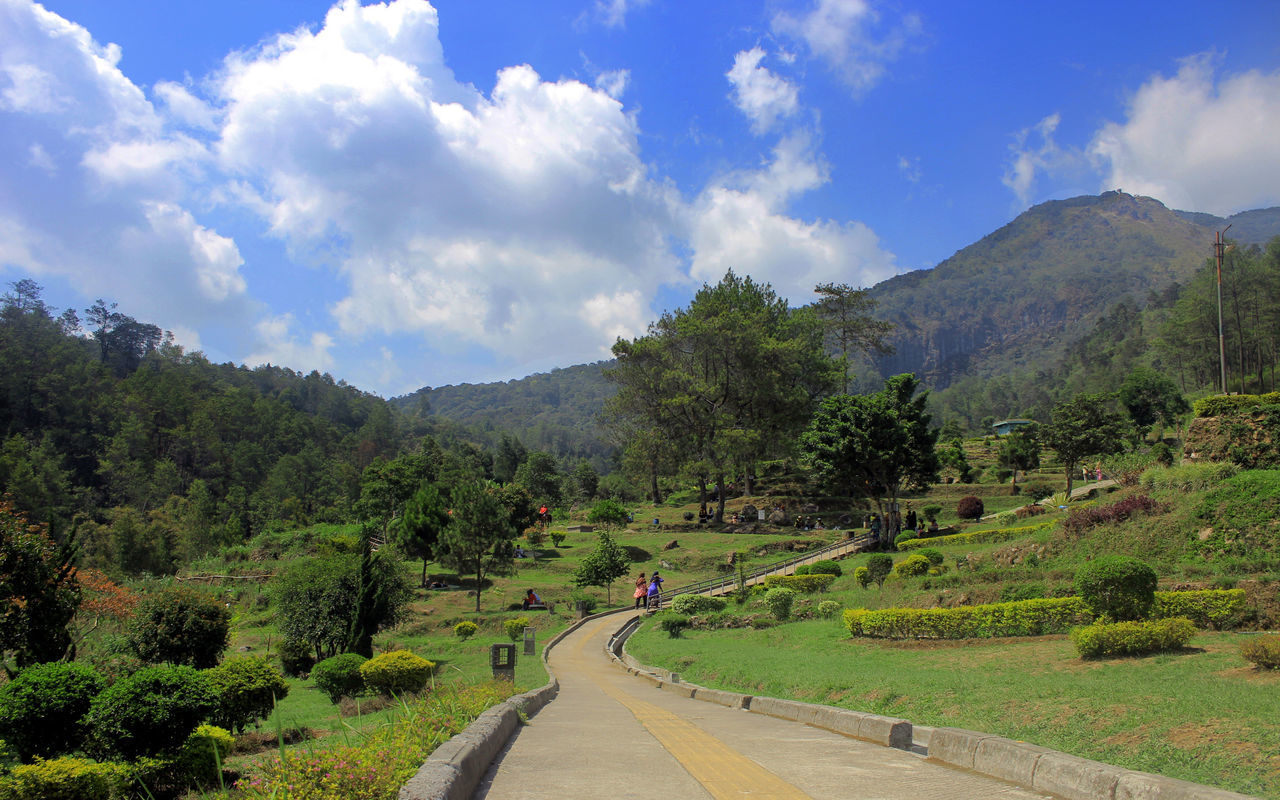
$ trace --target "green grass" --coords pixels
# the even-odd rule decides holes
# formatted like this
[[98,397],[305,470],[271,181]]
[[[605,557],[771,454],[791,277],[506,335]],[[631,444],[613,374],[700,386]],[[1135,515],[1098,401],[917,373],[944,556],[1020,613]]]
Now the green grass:
[[692,631],[675,640],[646,624],[627,646],[640,661],[680,672],[686,680],[717,688],[828,704],[905,718],[916,724],[967,728],[1023,740],[1093,759],[1271,798],[1280,798],[1280,765],[1275,762],[1275,742],[1280,740],[1280,673],[1257,673],[1239,656],[1239,644],[1255,633],[1200,633],[1186,651],[1147,657],[1085,662],[1077,658],[1067,636],[952,642],[888,642],[848,638],[837,620],[795,622],[766,630]]

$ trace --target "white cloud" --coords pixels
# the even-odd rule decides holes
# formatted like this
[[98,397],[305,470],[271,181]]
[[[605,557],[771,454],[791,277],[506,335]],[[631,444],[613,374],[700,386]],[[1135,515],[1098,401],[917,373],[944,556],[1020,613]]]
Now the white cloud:
[[0,227],[8,241],[0,252],[0,267],[15,267],[36,275],[60,275],[87,297],[110,296],[127,312],[166,327],[242,317],[246,312],[237,244],[198,222],[186,207],[190,199],[188,181],[208,158],[204,145],[184,136],[173,135],[142,92],[119,71],[120,48],[96,43],[87,30],[31,3],[8,0],[0,5],[0,150],[28,154],[28,159],[0,159]]
[[174,120],[190,127],[206,130],[215,130],[217,126],[217,111],[203,100],[192,94],[185,86],[172,82],[159,82],[154,88],[155,94],[163,101],[170,117]]
[[1235,75],[1215,76],[1214,57],[1203,55],[1184,60],[1175,77],[1153,76],[1130,98],[1125,121],[1107,123],[1094,136],[1087,150],[1104,174],[1101,189],[1121,188],[1128,192],[1156,197],[1172,207],[1221,214],[1280,203],[1280,91],[1280,71],[1268,73],[1253,70]]
[[602,72],[595,78],[594,85],[614,99],[621,99],[630,79],[630,71],[625,69]]
[[315,371],[326,372],[332,368],[333,360],[329,352],[335,342],[331,335],[321,332],[314,332],[304,341],[299,341],[294,333],[295,319],[291,313],[263,319],[254,327],[259,340],[258,349],[246,358],[245,363],[250,366],[269,364],[288,367],[303,372]]
[[1082,166],[1083,156],[1077,149],[1060,147],[1055,140],[1055,133],[1061,121],[1061,114],[1055,113],[1043,118],[1035,125],[1017,132],[1010,146],[1011,155],[1001,182],[1014,193],[1023,208],[1034,202],[1037,178],[1042,175],[1059,175]]
[[651,0],[595,0],[594,7],[596,16],[604,26],[612,28],[623,27],[628,12],[648,5]]
[[922,177],[922,171],[919,157],[909,157],[900,155],[898,161],[898,168],[904,179],[913,184],[919,183]]
[[884,77],[887,64],[895,60],[906,45],[921,33],[922,27],[919,17],[909,13],[895,23],[882,25],[880,14],[869,0],[818,0],[809,12],[798,16],[783,12],[776,15],[772,21],[772,30],[802,42],[812,55],[822,60],[847,83],[855,93],[862,93],[873,87]]
[[779,120],[794,115],[798,109],[798,92],[793,84],[759,65],[765,54],[760,47],[736,53],[733,67],[725,74],[733,87],[731,97],[739,110],[751,120],[753,131],[759,135],[773,128]]
[[690,240],[694,253],[691,270],[694,279],[712,284],[720,279],[728,269],[770,283],[777,292],[795,304],[812,302],[814,285],[824,282],[840,282],[867,287],[897,273],[894,256],[882,248],[875,233],[861,222],[843,223],[827,219],[808,222],[786,215],[788,200],[827,181],[827,169],[810,150],[807,139],[792,136],[779,143],[769,164],[755,172],[734,174],[709,186],[695,202]]

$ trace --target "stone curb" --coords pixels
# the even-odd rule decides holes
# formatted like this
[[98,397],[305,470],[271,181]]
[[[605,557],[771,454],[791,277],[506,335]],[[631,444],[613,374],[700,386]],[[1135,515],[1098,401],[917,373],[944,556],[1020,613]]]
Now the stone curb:
[[399,800],[467,800],[474,792],[493,761],[505,746],[520,724],[521,717],[531,717],[553,700],[558,693],[559,683],[548,664],[547,653],[566,636],[588,622],[618,612],[611,611],[589,616],[577,621],[551,639],[543,649],[541,658],[551,680],[544,686],[510,698],[484,712],[464,730],[436,748],[410,780],[399,791]]
[[625,652],[625,642],[638,625],[638,617],[616,632],[607,651],[617,666],[659,688],[702,700],[828,729],[857,739],[922,754],[930,760],[980,773],[1026,788],[1052,794],[1067,800],[1255,800],[1259,798],[1167,777],[1120,768],[1027,743],[983,733],[955,728],[918,726],[918,731],[909,721],[827,706],[709,689],[684,682],[668,671],[643,665]]

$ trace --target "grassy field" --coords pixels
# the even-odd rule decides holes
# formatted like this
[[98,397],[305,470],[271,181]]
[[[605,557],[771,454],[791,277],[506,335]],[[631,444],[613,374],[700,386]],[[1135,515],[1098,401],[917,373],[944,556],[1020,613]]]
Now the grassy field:
[[1200,633],[1185,652],[1137,658],[1085,662],[1077,658],[1067,636],[948,642],[892,642],[849,638],[837,620],[810,620],[759,630],[692,631],[674,640],[647,624],[629,641],[628,650],[641,661],[680,672],[685,680],[717,688],[821,703],[905,718],[916,724],[974,729],[1019,739],[1093,759],[1271,798],[1280,798],[1280,674],[1255,672],[1239,655],[1240,643],[1255,633]]

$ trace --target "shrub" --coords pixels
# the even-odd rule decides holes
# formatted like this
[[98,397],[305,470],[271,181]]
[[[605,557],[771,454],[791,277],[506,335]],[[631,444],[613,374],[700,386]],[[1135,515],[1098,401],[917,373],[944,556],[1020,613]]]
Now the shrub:
[[882,586],[884,581],[892,571],[893,567],[893,560],[889,555],[882,553],[873,553],[868,558],[866,566],[870,574],[870,580],[875,582],[878,586]]
[[537,548],[541,546],[544,540],[544,533],[541,528],[535,527],[525,531],[525,538],[531,548]]
[[1240,589],[1212,589],[1171,592],[1155,592],[1151,614],[1152,618],[1160,619],[1174,617],[1187,617],[1199,628],[1222,630],[1236,627],[1243,619],[1246,609],[1246,593]]
[[226,659],[218,666],[205,672],[218,697],[218,707],[212,719],[215,724],[239,732],[248,725],[271,714],[276,702],[287,696],[289,687],[282,674],[264,656],[238,655]]
[[1236,464],[1227,462],[1205,462],[1201,463],[1190,463],[1168,468],[1154,467],[1145,471],[1140,478],[1140,485],[1149,491],[1156,490],[1185,492],[1202,491],[1212,488],[1235,475],[1240,470]]
[[363,678],[359,668],[367,659],[363,656],[353,653],[345,653],[323,660],[316,664],[312,671],[311,676],[317,687],[327,695],[334,704],[338,703],[342,697],[356,697],[363,693],[365,689]]
[[228,643],[230,616],[224,605],[209,595],[185,588],[168,588],[146,596],[138,606],[127,637],[132,650],[142,660],[151,663],[165,662],[203,669],[215,666]]
[[604,499],[596,502],[588,513],[587,521],[594,524],[600,524],[606,526],[625,526],[629,521],[631,515],[625,507],[614,499]]
[[868,588],[872,580],[870,569],[866,566],[857,566],[854,571],[854,577],[859,586],[865,589]]
[[1140,494],[1130,496],[1109,505],[1072,509],[1062,526],[1068,533],[1079,534],[1084,531],[1101,525],[1125,521],[1139,511],[1148,513],[1159,508],[1159,504],[1149,496]]
[[900,577],[906,577],[923,575],[928,573],[930,566],[930,562],[928,558],[917,553],[913,553],[904,560],[895,565],[893,570],[893,574]]
[[1012,602],[1044,598],[1049,593],[1044,583],[1036,582],[1008,584],[1001,587],[999,594],[1000,602]]
[[896,546],[901,546],[901,544],[907,541],[915,540],[919,537],[917,531],[911,529],[907,529],[898,533],[894,541]]
[[830,574],[840,578],[843,574],[842,568],[839,563],[834,560],[828,559],[818,561],[811,565],[811,574]]
[[1258,667],[1268,669],[1280,669],[1280,635],[1271,634],[1256,637],[1242,644],[1241,649],[1241,654],[1243,658]]
[[670,608],[674,613],[689,616],[697,614],[707,614],[720,612],[724,610],[727,604],[725,600],[721,598],[690,594],[680,594],[671,601]]
[[844,622],[851,635],[901,639],[954,639],[1041,635],[1066,632],[1072,627],[1089,622],[1093,616],[1080,598],[1070,597],[948,608],[919,609],[915,608],[895,608],[878,610],[854,609],[844,611]]
[[1015,523],[1018,518],[1014,511],[1007,511],[997,514],[995,520],[997,525],[1001,527],[1007,527]]
[[1110,620],[1117,621],[1135,620],[1147,616],[1153,606],[1157,577],[1152,567],[1137,559],[1126,556],[1113,555],[1100,557],[1085,564],[1077,571],[1074,582],[1075,591],[1097,616],[1106,615]]
[[978,497],[970,495],[961,498],[957,504],[957,516],[963,519],[976,520],[981,518],[984,513],[984,505],[982,500]]
[[523,635],[524,628],[530,626],[531,622],[530,618],[523,616],[520,616],[502,621],[505,635],[513,642],[519,642]]
[[422,690],[430,679],[436,664],[407,650],[397,650],[381,654],[361,665],[359,671],[367,687],[381,695],[398,695]]
[[114,800],[123,796],[130,781],[129,768],[121,764],[101,763],[78,757],[61,757],[55,759],[39,761],[33,764],[16,766],[9,775],[0,780],[0,797],[4,800]]
[[91,732],[92,750],[98,753],[116,755],[129,759],[173,752],[179,748],[198,725],[216,711],[218,699],[206,676],[191,667],[162,665],[145,668],[109,687],[94,699],[86,719]]
[[764,583],[765,589],[782,588],[787,588],[796,592],[806,594],[825,591],[835,581],[836,576],[824,573],[817,574],[782,576],[767,576]]
[[922,513],[926,520],[931,522],[936,520],[943,509],[942,505],[927,505],[922,508]]
[[793,575],[807,575],[811,573],[811,565],[800,565],[795,568]]
[[278,647],[278,651],[282,670],[285,675],[292,677],[305,677],[311,670],[315,663],[314,650],[308,642],[298,639],[285,638]]
[[1195,627],[1191,621],[1185,618],[1171,618],[1157,621],[1130,621],[1114,623],[1099,623],[1071,630],[1071,638],[1081,658],[1093,658],[1143,654],[1183,648],[1195,633]]
[[566,538],[566,533],[558,531],[554,531],[549,534],[554,547],[559,548]]
[[791,589],[780,587],[769,589],[764,598],[764,602],[775,619],[783,621],[789,618],[797,593]]
[[212,725],[202,724],[188,737],[178,755],[172,768],[178,778],[185,784],[212,785],[219,783],[222,768],[234,744],[234,739],[230,733],[223,728]]
[[1200,418],[1222,416],[1248,410],[1261,405],[1273,405],[1280,402],[1280,393],[1272,392],[1261,395],[1245,395],[1211,396],[1196,401],[1193,405],[1195,416]]
[[478,632],[478,627],[474,622],[468,621],[463,621],[458,623],[452,628],[455,636],[465,641]]
[[818,616],[825,619],[833,618],[841,609],[841,604],[833,600],[825,600],[818,604],[817,611]]
[[945,560],[943,553],[935,548],[929,547],[924,547],[915,551],[914,555],[924,556],[932,566],[937,566],[943,564]]
[[1032,504],[1016,509],[1014,513],[1016,518],[1020,520],[1025,519],[1029,517],[1041,515],[1047,513],[1048,509],[1043,506]]
[[659,620],[659,624],[662,630],[667,633],[670,638],[679,638],[683,630],[690,626],[690,619],[686,616],[668,612],[662,615]]
[[581,589],[576,589],[570,593],[570,601],[574,609],[581,608],[588,614],[592,613],[598,606],[599,602],[597,598],[591,594]]
[[28,667],[0,689],[0,738],[17,752],[24,762],[36,757],[46,758],[75,751],[85,738],[86,730],[83,722],[93,699],[105,687],[105,680],[91,667],[76,663],[55,662]]

